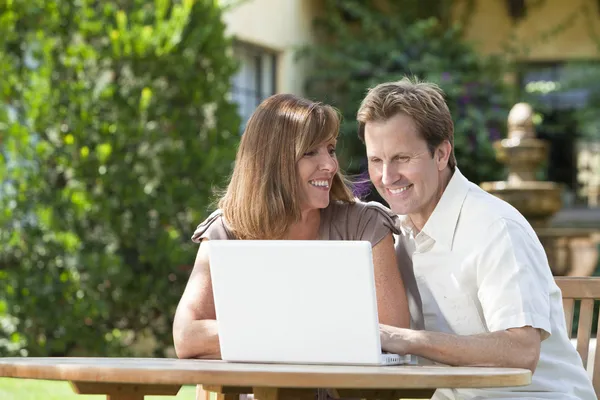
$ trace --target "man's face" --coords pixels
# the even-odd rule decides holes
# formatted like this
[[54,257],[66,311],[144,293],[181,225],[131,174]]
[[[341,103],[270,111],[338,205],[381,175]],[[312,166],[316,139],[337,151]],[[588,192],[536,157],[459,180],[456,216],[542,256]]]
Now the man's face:
[[408,215],[415,225],[422,227],[433,211],[443,192],[442,171],[447,167],[449,143],[442,143],[432,156],[425,140],[421,137],[412,118],[404,114],[399,114],[385,121],[367,122],[365,126],[365,138],[370,178],[377,190],[396,214]]

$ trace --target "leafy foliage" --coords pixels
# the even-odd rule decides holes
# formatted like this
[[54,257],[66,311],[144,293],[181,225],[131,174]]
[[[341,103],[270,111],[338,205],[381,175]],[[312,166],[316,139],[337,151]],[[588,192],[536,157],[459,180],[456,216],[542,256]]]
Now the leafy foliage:
[[24,355],[59,355],[81,353],[102,355],[123,354],[138,332],[149,332],[157,338],[156,355],[161,355],[171,342],[170,321],[196,251],[188,239],[196,224],[204,218],[213,185],[221,184],[217,178],[227,176],[234,158],[239,122],[236,108],[227,98],[230,79],[237,66],[228,54],[229,40],[225,37],[220,8],[213,0],[95,1],[89,0],[11,0],[0,3],[0,120],[1,145],[0,240],[0,334],[11,335],[5,340],[0,337],[0,354],[12,354],[25,345]]
[[342,127],[343,143],[342,164],[352,173],[360,173],[364,168],[364,147],[357,138],[355,116],[367,88],[386,81],[400,80],[404,75],[438,83],[445,92],[455,123],[455,150],[459,167],[464,174],[475,182],[502,178],[502,169],[495,159],[492,142],[503,136],[510,104],[508,99],[510,95],[504,82],[505,65],[498,59],[479,56],[463,39],[461,26],[451,23],[448,14],[450,1],[444,0],[436,5],[416,0],[397,2],[383,2],[350,0],[346,1],[326,0],[324,16],[315,22],[321,43],[318,47],[304,49],[301,55],[310,59],[314,66],[308,79],[307,90],[310,96],[332,103],[343,112],[345,121]]

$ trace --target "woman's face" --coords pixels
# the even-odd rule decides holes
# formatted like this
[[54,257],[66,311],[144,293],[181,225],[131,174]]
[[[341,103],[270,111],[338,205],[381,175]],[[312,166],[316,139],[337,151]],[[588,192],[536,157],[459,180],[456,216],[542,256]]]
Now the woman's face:
[[309,149],[300,159],[297,163],[297,171],[300,188],[299,192],[301,197],[300,206],[302,211],[325,208],[329,205],[330,193],[333,178],[337,172],[339,167],[335,151],[336,141],[324,142],[313,149]]

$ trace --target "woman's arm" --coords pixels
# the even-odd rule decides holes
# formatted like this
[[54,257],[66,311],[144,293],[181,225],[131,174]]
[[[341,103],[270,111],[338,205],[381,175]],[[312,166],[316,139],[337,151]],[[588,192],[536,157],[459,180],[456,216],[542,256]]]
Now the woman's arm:
[[406,328],[410,328],[410,317],[407,298],[404,285],[397,263],[392,233],[390,233],[383,239],[373,247],[373,256],[375,280],[379,319],[380,323],[397,327]]
[[221,358],[217,324],[212,289],[208,256],[206,246],[201,244],[190,277],[176,311],[173,326],[173,335],[176,354],[180,358]]

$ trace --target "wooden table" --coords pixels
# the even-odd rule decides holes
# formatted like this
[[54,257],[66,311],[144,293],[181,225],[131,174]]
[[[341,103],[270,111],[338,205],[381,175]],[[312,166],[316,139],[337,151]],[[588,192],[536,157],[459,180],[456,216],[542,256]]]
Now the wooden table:
[[0,376],[6,377],[57,380],[69,381],[78,394],[105,394],[109,400],[141,400],[146,395],[176,395],[182,385],[193,384],[202,384],[205,389],[219,393],[222,399],[236,399],[236,393],[253,393],[258,400],[298,399],[314,399],[315,388],[333,388],[342,397],[383,398],[430,398],[436,388],[472,388],[522,386],[531,383],[531,371],[521,369],[425,366],[394,366],[380,367],[227,363],[222,361],[137,358],[0,358]]

